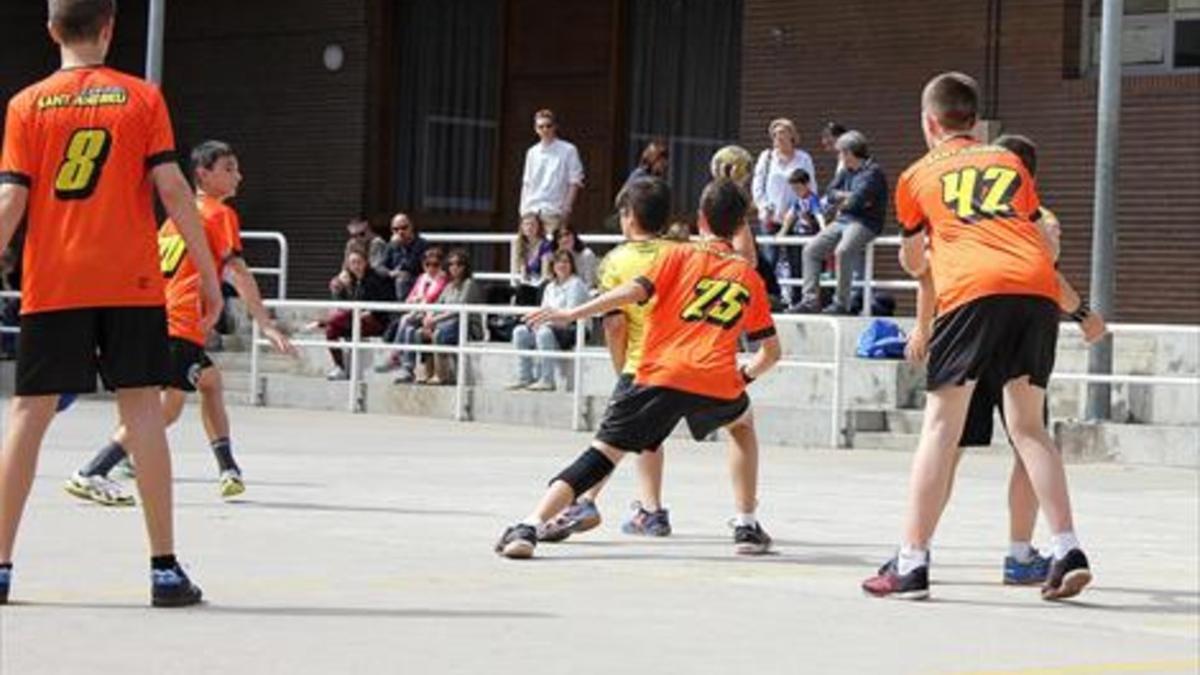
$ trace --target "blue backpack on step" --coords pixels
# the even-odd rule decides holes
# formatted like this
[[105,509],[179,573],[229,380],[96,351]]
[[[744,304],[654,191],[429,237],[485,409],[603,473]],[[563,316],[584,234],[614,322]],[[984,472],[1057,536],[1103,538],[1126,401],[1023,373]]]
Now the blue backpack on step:
[[904,359],[904,351],[907,338],[896,322],[884,319],[873,319],[859,336],[857,348],[857,356],[864,358],[879,359]]

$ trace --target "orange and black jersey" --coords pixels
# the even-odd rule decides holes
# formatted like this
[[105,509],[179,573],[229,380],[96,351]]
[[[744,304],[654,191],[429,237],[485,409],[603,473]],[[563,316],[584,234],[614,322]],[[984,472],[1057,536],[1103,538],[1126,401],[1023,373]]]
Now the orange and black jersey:
[[896,212],[905,236],[927,231],[930,242],[930,260],[940,316],[973,300],[990,295],[1039,295],[1057,301],[1059,290],[1051,249],[1036,222],[1041,207],[1035,184],[1019,157],[1003,148],[985,145],[966,137],[953,137],[940,144],[902,173],[896,189]]
[[[188,250],[185,241],[173,220],[167,220],[159,233],[158,242],[161,270],[166,282],[166,295],[168,318],[168,332],[171,337],[183,339],[203,347],[206,336],[202,326],[203,309],[200,276],[193,257],[194,252]],[[241,254],[240,222],[236,210],[216,199],[202,195],[197,202],[209,251],[199,253],[211,255],[219,275],[229,261]]]
[[164,304],[163,282],[158,263],[150,171],[159,164],[174,161],[174,139],[167,108],[158,89],[144,81],[102,66],[63,69],[18,93],[8,103],[0,165],[0,183],[13,183],[29,188],[27,232],[23,264],[23,313],[91,307],[152,306]]
[[733,251],[731,245],[723,240],[676,246],[663,254],[654,268],[636,280],[656,300],[649,319],[642,360],[636,374],[637,385],[666,387],[725,400],[735,399],[743,393],[745,385],[736,363],[739,338],[745,332],[754,341],[776,335],[767,294],[761,278],[745,259]]

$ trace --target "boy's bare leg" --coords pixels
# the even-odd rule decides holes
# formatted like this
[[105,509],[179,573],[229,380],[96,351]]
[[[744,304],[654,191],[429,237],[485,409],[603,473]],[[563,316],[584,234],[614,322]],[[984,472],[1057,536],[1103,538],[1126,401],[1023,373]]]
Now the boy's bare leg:
[[[556,479],[551,484],[533,512],[522,522],[533,526],[539,527],[567,507],[577,498],[573,488],[561,479]],[[626,453],[613,447],[598,441],[593,441],[592,448],[604,455],[615,467],[621,460]]]
[[758,459],[759,451],[752,411],[748,410],[743,416],[726,428],[731,438],[731,443],[729,448],[728,463],[733,488],[734,502],[736,513],[754,515],[757,505]]
[[219,371],[215,366],[203,369],[196,387],[200,395],[201,416],[209,441],[221,438],[228,438],[230,434],[230,424],[223,397],[223,382]]
[[1029,476],[1036,500],[1046,515],[1052,534],[1073,531],[1073,522],[1065,472],[1061,456],[1045,428],[1043,417],[1045,390],[1030,384],[1026,376],[1009,382],[1004,387],[1004,401],[1008,431]]
[[158,389],[151,387],[121,389],[117,393],[118,409],[121,423],[125,429],[126,440],[122,443],[137,467],[137,484],[142,503],[152,556],[172,555],[174,551],[173,532],[172,471],[165,430],[163,411]]
[[906,513],[903,538],[904,545],[920,552],[926,550],[934,532],[947,498],[951,476],[959,454],[958,445],[975,382],[968,382],[962,385],[950,385],[928,393],[921,437],[911,466],[908,504]]
[[642,508],[651,512],[656,512],[662,509],[662,495],[663,471],[665,454],[661,446],[653,451],[647,450],[642,452],[637,456],[636,463],[637,475],[640,491]]
[[1010,476],[1008,494],[1008,501],[1010,516],[1010,542],[1031,542],[1033,537],[1039,505],[1037,497],[1024,464],[1019,457],[1015,457],[1013,467]]
[[11,562],[17,530],[35,476],[39,450],[46,431],[55,414],[58,395],[14,397],[9,409],[8,428],[0,455],[0,563]]

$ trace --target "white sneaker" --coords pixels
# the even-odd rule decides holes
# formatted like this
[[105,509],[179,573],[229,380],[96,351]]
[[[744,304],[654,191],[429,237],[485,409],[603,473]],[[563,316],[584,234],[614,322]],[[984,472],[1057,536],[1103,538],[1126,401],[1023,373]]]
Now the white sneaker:
[[77,472],[64,485],[65,491],[74,496],[84,500],[91,501],[106,506],[132,506],[136,504],[136,499],[124,491],[120,484],[103,476],[85,476]]
[[342,367],[335,367],[328,371],[326,378],[331,381],[344,380],[348,379],[348,374]]
[[553,382],[547,382],[543,380],[538,380],[527,387],[527,391],[540,392],[550,392],[555,391],[556,387]]

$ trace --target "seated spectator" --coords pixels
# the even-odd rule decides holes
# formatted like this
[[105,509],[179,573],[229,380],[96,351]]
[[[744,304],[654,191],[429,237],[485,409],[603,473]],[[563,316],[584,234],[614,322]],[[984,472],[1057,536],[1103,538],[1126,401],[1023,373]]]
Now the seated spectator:
[[[568,251],[560,250],[553,255],[553,279],[545,288],[541,306],[547,308],[569,309],[587,301],[590,292],[576,273],[574,258]],[[543,325],[532,331],[526,324],[519,324],[513,331],[513,344],[517,349],[548,351],[572,349],[575,342],[575,327]],[[555,387],[555,359],[536,359],[526,356],[520,356],[517,379],[508,389],[527,389],[533,391],[553,391]]]
[[[595,289],[597,284],[597,274],[598,260],[596,254],[580,240],[576,232],[565,225],[556,233],[557,251],[567,251],[572,254],[578,275],[588,289]],[[553,254],[547,254],[543,259],[543,275],[546,280],[550,280],[553,275]]]
[[849,131],[841,136],[837,142],[840,158],[845,164],[847,189],[832,188],[826,197],[834,207],[834,220],[811,242],[805,246],[803,254],[803,298],[792,310],[802,313],[821,312],[819,276],[825,259],[831,251],[835,253],[837,264],[837,289],[834,303],[824,311],[830,314],[850,314],[851,282],[867,245],[882,232],[888,197],[887,180],[882,170],[871,157],[866,137],[858,131]]
[[648,143],[641,154],[638,164],[628,176],[622,188],[639,179],[655,177],[665,179],[669,165],[669,150],[665,141],[661,139],[654,139]]
[[[351,249],[360,245],[365,247],[369,266],[378,271],[384,259],[387,242],[372,231],[367,220],[362,218],[357,218],[348,222],[346,226],[348,237],[344,248],[343,261],[349,256]],[[342,285],[343,276],[340,272],[332,278],[329,285],[331,293],[336,295],[343,290]]]
[[[408,295],[404,300],[405,304],[420,305],[432,305],[437,301],[448,283],[448,279],[442,267],[442,249],[432,246],[425,251],[422,264],[424,271],[415,281]],[[389,326],[385,335],[385,340],[397,344],[418,344],[417,335],[421,329],[427,312],[421,311],[411,311],[402,315]],[[404,383],[413,381],[417,353],[409,351],[397,351],[392,353],[388,360],[375,368],[376,372],[385,372],[397,368],[402,369],[394,382]]]
[[[782,219],[778,236],[812,236],[821,231],[823,219],[819,197],[812,188],[811,176],[806,169],[795,169],[789,177],[789,185],[792,193]],[[786,276],[783,272],[784,265],[781,263],[777,268],[780,278],[799,279],[802,268],[802,256],[803,246],[786,246],[782,258],[786,263]],[[782,288],[783,301],[790,304],[799,300],[800,292],[796,286],[788,285]]]
[[820,136],[820,143],[821,147],[824,151],[837,157],[837,162],[835,172],[835,179],[845,168],[844,162],[840,159],[840,155],[836,147],[836,142],[839,137],[848,131],[846,127],[836,121],[828,121],[822,128]]
[[521,220],[515,244],[512,249],[511,272],[513,281],[516,286],[515,305],[536,305],[544,279],[541,260],[547,255],[553,253],[554,245],[546,239],[541,219],[536,213],[526,213]]
[[[469,257],[465,249],[454,249],[448,257],[449,280],[437,301],[437,305],[476,305],[484,303],[483,287],[473,279]],[[459,312],[432,310],[424,317],[420,339],[425,344],[432,342],[438,345],[458,345],[460,336],[460,317]],[[455,381],[454,367],[455,359],[447,354],[434,354],[434,374],[427,382],[432,385],[449,384]],[[467,336],[468,340],[481,340],[483,336],[481,316],[473,315],[468,318]]]
[[[394,287],[387,277],[379,274],[369,266],[367,246],[360,244],[351,247],[347,253],[343,269],[336,279],[337,287],[333,294],[335,300],[367,302],[395,302]],[[326,339],[330,341],[344,340],[352,335],[353,312],[349,310],[335,310],[327,319],[317,322],[316,326],[325,328]],[[380,335],[387,329],[389,316],[382,312],[361,312],[360,317],[360,336],[367,337]],[[342,349],[329,348],[335,367],[327,374],[330,380],[348,379]]]
[[677,221],[670,224],[664,233],[661,238],[673,241],[686,242],[690,240],[692,232],[688,223],[681,221]]
[[407,298],[417,277],[421,274],[424,255],[429,246],[428,242],[419,236],[415,225],[405,213],[397,213],[391,221],[392,236],[386,246],[383,258],[376,270],[394,280],[397,298]]

